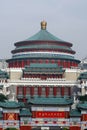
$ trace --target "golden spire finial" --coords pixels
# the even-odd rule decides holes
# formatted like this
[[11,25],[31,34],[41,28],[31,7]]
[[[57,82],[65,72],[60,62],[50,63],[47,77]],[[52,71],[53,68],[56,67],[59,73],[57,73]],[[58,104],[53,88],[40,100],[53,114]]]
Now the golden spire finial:
[[47,22],[43,21],[41,23],[41,29],[46,30]]

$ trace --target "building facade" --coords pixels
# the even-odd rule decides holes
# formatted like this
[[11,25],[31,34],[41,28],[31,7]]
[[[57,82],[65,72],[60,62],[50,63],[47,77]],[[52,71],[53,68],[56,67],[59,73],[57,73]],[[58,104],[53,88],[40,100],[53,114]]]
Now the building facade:
[[45,21],[41,21],[41,30],[33,36],[23,41],[18,42],[14,44],[15,48],[15,49],[11,51],[12,55],[12,58],[7,60],[8,66],[4,71],[1,70],[1,78],[0,82],[1,88],[1,92],[7,96],[8,96],[9,101],[0,104],[1,110],[1,129],[4,129],[13,127],[21,130],[32,129],[43,129],[41,130],[48,129],[57,129],[68,128],[71,130],[75,129],[82,130],[87,128],[86,125],[86,115],[87,117],[86,110],[86,102],[82,103],[78,101],[79,99],[79,92],[81,96],[81,94],[82,90],[84,91],[85,87],[84,88],[84,89],[81,88],[81,72],[84,72],[78,66],[80,62],[79,60],[74,57],[75,52],[72,48],[72,43],[67,42],[60,39],[54,36],[54,35],[47,31],[46,26],[47,28],[47,24]]

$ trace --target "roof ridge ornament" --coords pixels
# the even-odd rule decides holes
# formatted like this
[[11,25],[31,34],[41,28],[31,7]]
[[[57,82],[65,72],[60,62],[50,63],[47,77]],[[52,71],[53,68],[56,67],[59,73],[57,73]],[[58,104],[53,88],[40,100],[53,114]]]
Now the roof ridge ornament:
[[41,24],[41,28],[42,30],[46,30],[47,22],[46,21],[42,21]]

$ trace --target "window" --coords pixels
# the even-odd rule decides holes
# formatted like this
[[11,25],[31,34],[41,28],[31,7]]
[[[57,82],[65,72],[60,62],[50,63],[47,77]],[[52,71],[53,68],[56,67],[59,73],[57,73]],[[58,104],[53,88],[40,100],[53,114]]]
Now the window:
[[18,93],[19,95],[23,95],[23,87],[18,87]]
[[34,87],[34,94],[37,95],[38,95],[38,87]]
[[45,87],[42,87],[42,95],[46,95],[46,92]]
[[64,89],[64,95],[69,95],[69,89],[70,88],[66,87]]
[[26,95],[30,95],[30,87],[26,87]]
[[49,96],[53,96],[53,87],[49,87]]
[[61,96],[61,87],[58,87],[57,90],[57,96]]
[[24,120],[24,124],[28,124],[28,120]]

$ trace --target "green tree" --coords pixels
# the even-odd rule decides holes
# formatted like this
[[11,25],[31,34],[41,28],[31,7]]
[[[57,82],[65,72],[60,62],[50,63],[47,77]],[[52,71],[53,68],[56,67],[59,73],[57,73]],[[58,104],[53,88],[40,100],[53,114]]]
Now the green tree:
[[4,130],[17,130],[19,129],[13,128],[7,128]]
[[82,101],[87,101],[87,95],[83,95],[85,96],[79,96],[79,100]]
[[67,128],[63,128],[63,130],[70,130]]
[[8,100],[6,96],[4,94],[0,94],[0,102],[6,102],[4,101]]

